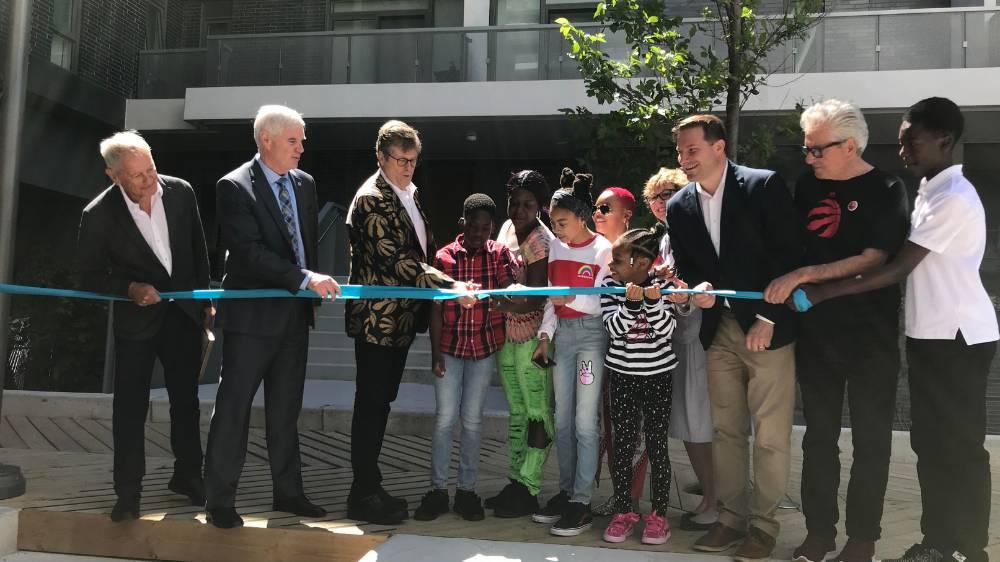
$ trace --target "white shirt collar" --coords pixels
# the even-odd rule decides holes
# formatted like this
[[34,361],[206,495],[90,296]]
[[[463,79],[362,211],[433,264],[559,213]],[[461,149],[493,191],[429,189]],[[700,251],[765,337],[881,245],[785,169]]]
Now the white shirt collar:
[[379,172],[384,180],[399,196],[404,197],[402,196],[412,197],[417,187],[411,182],[404,188],[399,187],[392,182],[380,167]]
[[[135,211],[141,211],[141,206],[137,203],[132,201],[128,195],[122,187],[118,185],[127,206],[130,210]],[[153,195],[153,199],[161,199],[163,192],[162,185],[158,180],[157,185],[157,192]]]
[[720,199],[725,187],[728,170],[728,160],[723,168],[723,172],[718,186],[714,194],[711,194],[704,190],[700,183],[696,182],[696,190],[699,196],[711,200],[718,198]]
[[922,178],[919,188],[919,192],[924,193],[929,193],[948,183],[955,175],[962,175],[962,164],[955,164],[945,169],[929,180]]

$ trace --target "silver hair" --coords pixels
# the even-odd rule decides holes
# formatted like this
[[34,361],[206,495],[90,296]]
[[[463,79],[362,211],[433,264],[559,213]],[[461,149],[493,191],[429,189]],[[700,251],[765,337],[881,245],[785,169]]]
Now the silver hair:
[[283,130],[291,126],[299,126],[305,129],[305,123],[301,114],[295,110],[285,106],[279,105],[264,105],[259,108],[254,121],[253,130],[255,142],[260,146],[260,137],[263,132],[267,132],[271,136],[280,135]]
[[151,155],[151,149],[149,145],[141,135],[136,130],[127,130],[115,134],[101,141],[99,150],[108,168],[112,170],[117,171],[121,159],[124,154],[138,151]]
[[853,138],[857,144],[859,156],[865,150],[869,137],[869,130],[865,119],[860,109],[851,103],[836,99],[828,99],[811,106],[804,110],[800,118],[800,126],[806,134],[825,124],[829,125],[836,140]]

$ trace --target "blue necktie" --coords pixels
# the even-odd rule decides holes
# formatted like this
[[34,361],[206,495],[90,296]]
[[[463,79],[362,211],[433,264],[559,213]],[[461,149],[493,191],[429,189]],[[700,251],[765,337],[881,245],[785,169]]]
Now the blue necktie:
[[278,196],[281,214],[292,241],[293,248],[297,262],[300,267],[305,267],[305,263],[302,255],[300,255],[300,249],[299,232],[292,206],[293,202],[287,186],[287,177],[281,176],[276,182],[279,189]]

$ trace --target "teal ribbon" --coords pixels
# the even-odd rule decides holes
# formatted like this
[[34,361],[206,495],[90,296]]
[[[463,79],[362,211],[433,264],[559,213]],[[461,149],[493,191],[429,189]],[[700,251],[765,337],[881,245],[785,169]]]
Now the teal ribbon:
[[807,295],[803,289],[797,287],[792,294],[792,301],[796,311],[802,313],[806,312],[813,307],[813,303],[809,300]]
[[[429,300],[448,300],[471,294],[481,298],[496,296],[570,296],[604,294],[624,294],[625,287],[528,287],[481,290],[470,293],[458,290],[409,287],[383,286],[341,285],[342,299],[383,299],[387,298]],[[320,298],[318,294],[310,290],[289,291],[281,289],[250,289],[246,290],[224,289],[165,292],[160,293],[161,299],[188,300],[248,299],[257,298]],[[107,301],[130,301],[127,297],[92,292],[8,284],[0,284],[0,293],[16,295],[58,297]],[[763,293],[750,291],[717,290],[705,291],[690,289],[662,289],[665,294],[710,294],[721,298],[763,300]]]

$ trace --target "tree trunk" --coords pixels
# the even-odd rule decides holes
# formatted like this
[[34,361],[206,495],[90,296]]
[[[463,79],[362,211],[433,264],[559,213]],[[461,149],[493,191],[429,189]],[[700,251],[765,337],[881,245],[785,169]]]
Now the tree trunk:
[[725,123],[727,132],[727,155],[732,161],[736,159],[739,143],[739,121],[741,105],[741,93],[740,82],[743,53],[742,48],[742,39],[744,32],[744,22],[742,16],[742,2],[735,0],[729,0],[726,16],[730,21],[731,36],[727,42],[728,68]]

